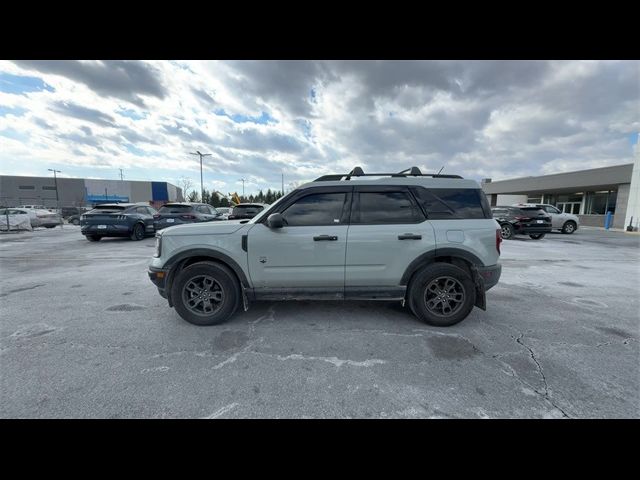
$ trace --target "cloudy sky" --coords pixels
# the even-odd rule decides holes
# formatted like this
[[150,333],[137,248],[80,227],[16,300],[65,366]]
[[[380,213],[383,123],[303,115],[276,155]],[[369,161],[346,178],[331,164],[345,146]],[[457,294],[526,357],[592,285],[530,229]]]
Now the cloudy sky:
[[126,179],[167,181],[178,185],[180,177],[188,177],[199,187],[199,160],[188,153],[197,150],[213,154],[205,159],[204,186],[225,192],[242,191],[241,178],[245,178],[247,195],[261,188],[280,188],[282,171],[286,184],[308,180],[327,173],[346,172],[358,164],[366,171],[397,171],[416,165],[427,171],[439,171],[476,179],[488,177],[498,179],[567,171],[631,162],[640,127],[640,62],[632,61],[278,61],[0,61],[0,174],[47,176],[49,167],[62,170],[62,176],[117,179],[122,167]]

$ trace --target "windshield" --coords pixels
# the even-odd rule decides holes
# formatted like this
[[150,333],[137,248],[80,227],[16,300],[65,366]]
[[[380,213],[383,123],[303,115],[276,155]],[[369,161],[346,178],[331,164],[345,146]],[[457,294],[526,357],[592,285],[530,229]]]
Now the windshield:
[[239,205],[234,207],[232,214],[236,216],[241,215],[255,215],[265,208],[261,205],[255,205],[252,204],[248,205]]

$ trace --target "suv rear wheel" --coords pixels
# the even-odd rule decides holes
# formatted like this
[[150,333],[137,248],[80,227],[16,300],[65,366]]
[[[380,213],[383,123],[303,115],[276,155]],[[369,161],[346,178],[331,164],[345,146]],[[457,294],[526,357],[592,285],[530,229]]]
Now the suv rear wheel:
[[92,242],[96,242],[101,240],[101,236],[93,235],[88,235],[86,236],[87,240],[88,240]]
[[434,263],[420,270],[413,279],[409,291],[409,301],[411,309],[418,318],[431,325],[438,326],[451,326],[461,321],[468,316],[475,303],[475,285],[470,275],[460,267],[446,263]]
[[132,241],[133,240],[138,241],[143,239],[145,234],[145,230],[143,225],[140,223],[136,223],[138,224],[135,224],[132,232],[130,237]]
[[510,239],[513,237],[514,233],[514,229],[512,225],[508,223],[505,223],[501,225],[501,235],[503,239]]
[[212,262],[199,262],[184,268],[178,275],[172,286],[171,296],[176,310],[183,319],[193,324],[204,326],[220,324],[227,320],[235,311],[238,306],[241,292],[237,281],[233,272],[223,265]]
[[575,222],[571,221],[567,221],[563,226],[562,231],[562,233],[567,234],[572,234],[576,230],[576,226]]
[[545,234],[543,233],[539,234],[531,234],[529,235],[531,239],[537,240],[541,239],[545,237]]

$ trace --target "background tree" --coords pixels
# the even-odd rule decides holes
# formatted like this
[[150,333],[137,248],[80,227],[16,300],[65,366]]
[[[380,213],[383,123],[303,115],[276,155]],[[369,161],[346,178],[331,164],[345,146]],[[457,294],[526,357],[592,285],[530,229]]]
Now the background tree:
[[199,197],[200,197],[197,191],[193,190],[191,191],[190,191],[187,197],[187,201],[190,202],[199,202]]
[[193,184],[192,180],[184,176],[181,176],[178,182],[178,186],[182,189],[183,200],[189,198],[190,192],[193,188]]

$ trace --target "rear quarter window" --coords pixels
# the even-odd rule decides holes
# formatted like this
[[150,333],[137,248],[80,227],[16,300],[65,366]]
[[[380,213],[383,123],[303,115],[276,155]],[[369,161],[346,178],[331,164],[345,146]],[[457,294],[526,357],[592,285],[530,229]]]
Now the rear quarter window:
[[415,187],[412,190],[418,201],[426,213],[428,218],[433,220],[442,219],[491,219],[493,216],[485,195],[480,189],[460,189],[456,188],[442,189],[427,189],[423,187]]

